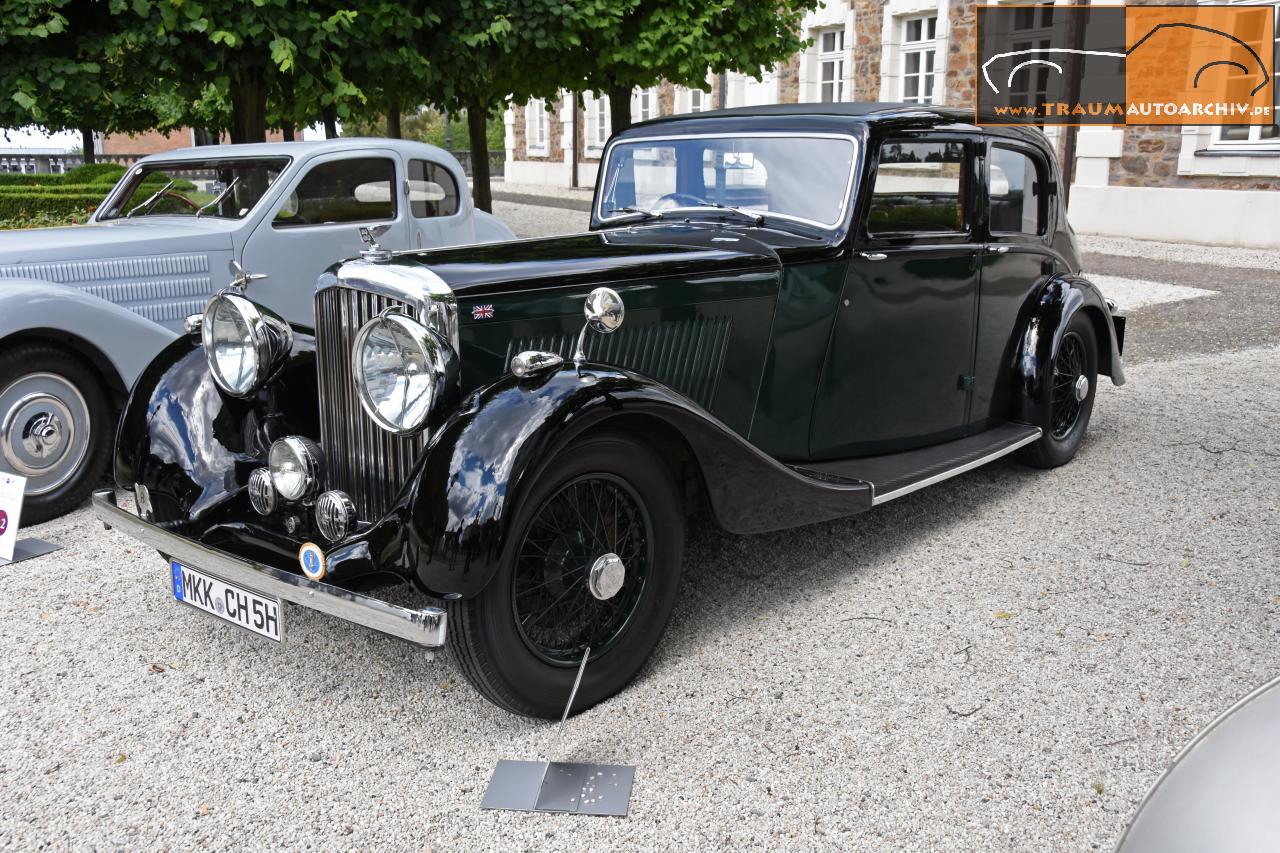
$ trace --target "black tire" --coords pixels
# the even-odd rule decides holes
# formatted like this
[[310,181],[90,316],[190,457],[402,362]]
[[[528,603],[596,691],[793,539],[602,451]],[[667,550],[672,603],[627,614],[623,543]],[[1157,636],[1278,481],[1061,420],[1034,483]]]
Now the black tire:
[[0,467],[29,478],[20,521],[24,527],[56,518],[82,505],[105,471],[115,426],[102,378],[79,357],[59,347],[37,343],[22,343],[0,350]]
[[[1096,332],[1090,319],[1082,312],[1077,312],[1068,323],[1051,371],[1049,392],[1040,408],[1038,424],[1043,430],[1042,438],[1019,451],[1018,461],[1033,467],[1052,468],[1065,464],[1074,458],[1087,430],[1096,394],[1098,371],[1098,352]],[[1082,400],[1075,395],[1075,384],[1081,376],[1088,381],[1087,393]]]
[[[520,507],[497,575],[476,598],[448,602],[448,642],[463,673],[482,695],[505,710],[525,716],[556,719],[564,712],[581,658],[580,650],[592,634],[610,637],[603,650],[594,646],[572,709],[575,714],[609,698],[630,683],[650,655],[665,629],[676,599],[682,571],[684,524],[678,484],[664,458],[643,440],[624,433],[601,433],[585,436],[550,462]],[[612,599],[601,601],[591,595],[587,578],[594,553],[618,551],[628,565],[625,583]],[[539,597],[557,591],[566,615],[544,627],[533,620]],[[601,511],[589,522],[573,520],[584,516],[558,512],[573,498],[575,507],[592,503]],[[610,607],[631,609],[620,616],[595,617]],[[645,547],[639,545],[638,518],[646,524]],[[554,527],[553,521],[568,518],[566,526]],[[564,640],[546,639],[558,631]]]

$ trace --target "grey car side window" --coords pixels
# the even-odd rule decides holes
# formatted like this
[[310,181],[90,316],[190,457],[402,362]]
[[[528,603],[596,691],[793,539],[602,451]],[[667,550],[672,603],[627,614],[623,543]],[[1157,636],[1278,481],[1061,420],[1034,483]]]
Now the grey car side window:
[[286,199],[278,211],[273,226],[279,228],[350,222],[364,222],[395,219],[396,213],[396,194],[391,190],[395,183],[395,164],[391,158],[371,157],[330,161],[312,167]]
[[457,183],[449,170],[441,165],[420,159],[413,159],[408,161],[408,180],[410,205],[412,215],[417,218],[426,218],[452,216],[459,211],[459,192]]

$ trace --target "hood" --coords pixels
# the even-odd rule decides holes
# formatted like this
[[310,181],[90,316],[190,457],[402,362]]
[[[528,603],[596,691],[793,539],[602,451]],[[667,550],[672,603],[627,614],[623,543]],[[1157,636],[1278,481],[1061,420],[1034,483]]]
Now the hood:
[[755,269],[780,269],[781,263],[775,250],[743,233],[713,224],[674,224],[617,229],[566,236],[476,245],[399,255],[396,261],[424,263],[458,294],[472,296],[557,285],[590,285],[636,279],[707,274]]
[[210,219],[187,223],[169,217],[163,221],[142,221],[99,223],[73,226],[0,231],[0,265],[71,261],[148,255],[228,250],[232,249],[231,230],[237,223]]

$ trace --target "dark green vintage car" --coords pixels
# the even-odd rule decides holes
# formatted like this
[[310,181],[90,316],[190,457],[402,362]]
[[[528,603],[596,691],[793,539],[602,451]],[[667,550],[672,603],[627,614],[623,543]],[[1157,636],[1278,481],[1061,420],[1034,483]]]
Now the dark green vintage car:
[[[176,598],[274,640],[282,637],[285,601],[318,610],[430,647],[450,645],[465,676],[490,700],[521,715],[556,716],[582,672],[577,711],[624,688],[657,644],[679,592],[685,522],[701,506],[729,532],[761,532],[849,516],[1011,453],[1035,467],[1060,466],[1075,455],[1091,415],[1099,374],[1121,384],[1123,320],[1080,271],[1052,151],[1037,131],[974,126],[971,114],[916,105],[807,104],[694,114],[643,123],[615,136],[604,150],[588,234],[394,255],[379,248],[371,222],[362,257],[331,269],[317,283],[314,329],[291,328],[253,300],[261,284],[241,275],[140,378],[122,418],[115,472],[119,486],[135,493],[138,517],[116,507],[112,491],[96,496],[101,516],[167,555]],[[406,581],[414,589],[391,602],[370,591]]]

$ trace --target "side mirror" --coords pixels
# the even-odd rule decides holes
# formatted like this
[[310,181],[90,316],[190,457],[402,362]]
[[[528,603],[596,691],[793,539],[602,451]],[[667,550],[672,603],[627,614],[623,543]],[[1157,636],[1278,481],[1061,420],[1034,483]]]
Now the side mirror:
[[588,329],[603,334],[612,333],[622,326],[625,316],[625,305],[620,295],[610,288],[600,287],[591,291],[584,303],[584,316],[586,321],[580,333],[574,357],[574,363],[580,371],[586,361],[585,348],[585,340]]

